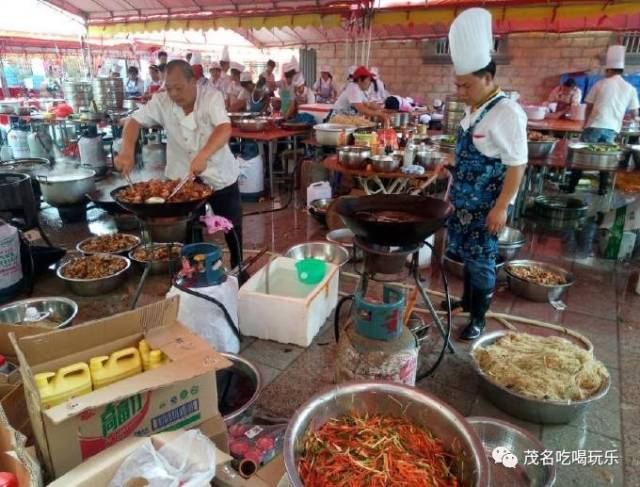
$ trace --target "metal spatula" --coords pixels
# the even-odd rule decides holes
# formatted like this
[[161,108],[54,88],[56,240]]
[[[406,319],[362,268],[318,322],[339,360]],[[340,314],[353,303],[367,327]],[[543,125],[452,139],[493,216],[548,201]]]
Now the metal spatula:
[[166,199],[167,202],[173,197],[183,188],[186,183],[190,181],[193,177],[191,174],[187,174],[178,184],[168,197]]

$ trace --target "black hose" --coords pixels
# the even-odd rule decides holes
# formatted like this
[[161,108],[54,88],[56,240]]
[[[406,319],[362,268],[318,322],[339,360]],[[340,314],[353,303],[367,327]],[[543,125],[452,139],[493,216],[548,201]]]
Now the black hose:
[[353,300],[355,295],[348,295],[342,297],[337,304],[334,317],[334,332],[336,343],[339,343],[340,331],[339,321],[340,315],[340,311],[342,306],[345,302],[349,300]]
[[201,298],[212,303],[221,309],[225,318],[227,324],[239,341],[242,341],[242,336],[239,331],[236,327],[228,311],[224,305],[214,297],[199,293],[189,288],[187,288],[177,283],[177,280],[174,279],[173,285],[178,289],[184,292],[193,296]]
[[273,213],[285,210],[292,202],[295,189],[295,177],[297,172],[299,168],[299,164],[295,164],[293,171],[291,174],[291,189],[288,195],[288,199],[284,205],[277,208],[273,208],[268,210],[263,210],[246,213],[243,214],[243,217],[264,214],[269,213]]
[[[427,371],[416,377],[416,382],[417,382],[433,374],[439,366],[443,359],[450,342],[452,323],[452,313],[448,282],[443,265],[440,269],[443,281],[447,306],[447,328],[442,349],[434,365]],[[434,247],[427,241],[423,242],[431,249],[432,255],[435,255]],[[418,266],[417,257],[414,265]]]

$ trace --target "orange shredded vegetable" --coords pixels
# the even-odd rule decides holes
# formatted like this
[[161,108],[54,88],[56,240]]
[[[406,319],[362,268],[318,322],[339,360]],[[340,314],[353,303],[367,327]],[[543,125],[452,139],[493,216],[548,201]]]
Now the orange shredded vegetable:
[[435,438],[426,430],[413,424],[406,419],[379,415],[367,416],[351,414],[327,421],[320,429],[308,434],[304,443],[304,452],[298,464],[298,471],[305,487],[459,487],[460,483],[451,470],[456,458],[444,449],[442,442]]

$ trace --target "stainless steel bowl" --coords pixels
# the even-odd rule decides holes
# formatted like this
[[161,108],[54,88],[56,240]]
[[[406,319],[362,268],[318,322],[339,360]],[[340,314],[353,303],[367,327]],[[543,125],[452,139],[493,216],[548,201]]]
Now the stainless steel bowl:
[[[536,302],[550,302],[560,300],[564,292],[575,283],[575,278],[573,274],[557,266],[540,261],[528,260],[513,260],[505,268],[505,270],[510,290],[517,295]],[[516,277],[510,269],[517,267],[533,266],[534,265],[541,267],[547,271],[557,273],[565,278],[567,284],[557,285],[543,285]]]
[[313,127],[317,143],[322,146],[331,146],[335,147],[339,144],[342,133],[349,134],[355,132],[358,127],[343,124],[325,123],[318,124]]
[[[536,465],[531,463],[524,465],[524,459],[528,452],[534,451],[540,454],[545,450],[544,446],[530,433],[510,423],[493,418],[485,417],[466,417],[468,421],[481,439],[491,467],[493,485],[515,487],[551,487],[555,483],[556,469],[553,464],[545,465],[541,462]],[[493,461],[492,453],[496,447],[506,448],[519,460],[516,468],[507,468],[501,464],[497,464]]]
[[58,268],[56,273],[59,278],[67,283],[69,287],[75,294],[86,297],[99,296],[110,292],[114,290],[125,280],[126,274],[131,265],[131,261],[127,258],[119,255],[105,254],[93,254],[96,255],[102,255],[117,259],[121,259],[126,261],[126,266],[120,271],[114,274],[104,278],[92,279],[77,279],[65,277],[62,273],[63,269],[75,259],[68,260]]
[[517,229],[509,227],[505,227],[498,236],[499,252],[502,258],[506,261],[511,261],[525,244],[526,240],[523,233]]
[[283,452],[286,469],[294,487],[304,487],[297,470],[297,463],[303,450],[305,437],[308,431],[316,430],[329,419],[348,413],[358,413],[379,414],[396,416],[400,415],[426,428],[442,441],[446,449],[462,459],[454,468],[454,472],[463,479],[461,486],[486,487],[490,485],[489,464],[480,440],[474,430],[461,415],[452,408],[432,395],[414,388],[386,382],[371,381],[373,382],[350,382],[331,387],[317,394],[299,408],[289,423],[286,433]]
[[371,148],[364,146],[343,146],[338,149],[338,159],[341,164],[351,169],[360,169],[365,167],[367,163],[367,159],[371,156]]
[[528,150],[529,158],[536,159],[543,159],[549,156],[549,155],[554,149],[557,143],[557,139],[552,141],[528,141]]
[[595,170],[613,170],[619,167],[622,151],[620,150],[609,152],[599,152],[590,150],[590,146],[604,145],[608,144],[579,144],[575,145],[569,145],[568,156],[568,161],[571,163],[571,167],[575,167],[579,168],[583,167]]
[[6,323],[20,325],[37,325],[37,322],[31,323],[25,320],[25,316],[28,308],[34,308],[41,315],[39,320],[46,320],[54,322],[59,324],[54,328],[63,328],[71,325],[78,311],[78,305],[70,299],[63,297],[38,297],[13,302],[0,307],[0,323]]
[[138,249],[143,248],[152,251],[158,248],[170,246],[171,250],[176,249],[180,250],[183,246],[183,244],[178,242],[166,243],[157,243],[140,244],[128,252],[128,258],[137,265],[142,268],[149,265],[149,273],[154,275],[163,274],[169,274],[172,267],[175,273],[179,268],[181,260],[179,255],[172,259],[162,260],[140,260],[133,257]]
[[332,198],[323,198],[312,201],[309,205],[308,211],[317,221],[326,226],[326,217],[327,211],[330,205],[333,200]]
[[327,242],[318,241],[316,242],[308,242],[296,245],[290,248],[285,252],[284,256],[292,259],[301,260],[309,258],[313,258],[333,264],[340,267],[346,263],[349,259],[349,251],[341,245]]
[[415,163],[422,166],[426,169],[430,169],[435,165],[441,164],[444,160],[446,156],[438,151],[430,150],[420,150],[415,152]]
[[250,132],[256,132],[263,131],[266,127],[268,122],[264,120],[254,119],[240,119],[233,123],[238,128],[243,131]]
[[325,237],[329,242],[339,245],[347,249],[350,253],[350,257],[353,262],[359,262],[363,260],[364,256],[363,250],[360,247],[354,246],[353,241],[355,235],[349,228],[340,228],[328,232]]
[[234,423],[244,415],[256,402],[262,390],[263,379],[259,369],[250,361],[235,354],[222,352],[221,355],[232,363],[230,368],[216,370],[216,378],[218,394],[218,407],[227,426]]
[[401,161],[399,157],[396,157],[384,155],[375,155],[370,158],[374,170],[379,172],[390,173],[396,171],[401,166]]
[[[131,245],[117,252],[107,252],[105,253],[114,254],[125,255],[129,252],[136,247],[140,245],[141,239],[135,235],[129,234],[121,234],[127,236],[133,239],[135,241]],[[87,251],[83,249],[84,245],[91,241],[101,237],[95,235],[82,240],[76,244],[76,250],[80,252],[85,255],[90,255],[105,252],[93,252]]]
[[535,423],[548,424],[563,424],[571,422],[574,418],[593,403],[606,395],[610,386],[610,380],[606,381],[599,392],[587,399],[579,401],[563,401],[541,400],[536,399],[516,393],[496,383],[482,370],[473,356],[476,350],[487,347],[509,332],[505,331],[497,331],[482,336],[473,343],[470,350],[472,357],[471,363],[480,380],[481,389],[489,400],[500,409],[515,417]]
[[238,121],[255,118],[258,114],[253,112],[229,112],[228,115],[233,125],[235,126]]

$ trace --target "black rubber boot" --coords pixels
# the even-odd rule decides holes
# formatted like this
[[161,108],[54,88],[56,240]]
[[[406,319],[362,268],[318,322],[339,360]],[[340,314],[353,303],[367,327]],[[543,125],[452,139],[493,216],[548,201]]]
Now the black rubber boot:
[[471,288],[470,309],[471,320],[467,326],[462,332],[460,336],[460,340],[470,341],[474,340],[481,336],[486,324],[485,319],[486,313],[489,309],[493,295],[493,290],[482,290],[475,288]]
[[[451,310],[453,311],[461,308],[464,312],[468,312],[470,308],[469,299],[471,287],[471,282],[470,275],[465,267],[464,274],[464,281],[463,294],[461,299],[451,300]],[[441,310],[446,311],[447,309],[447,301],[443,300],[440,304]]]

